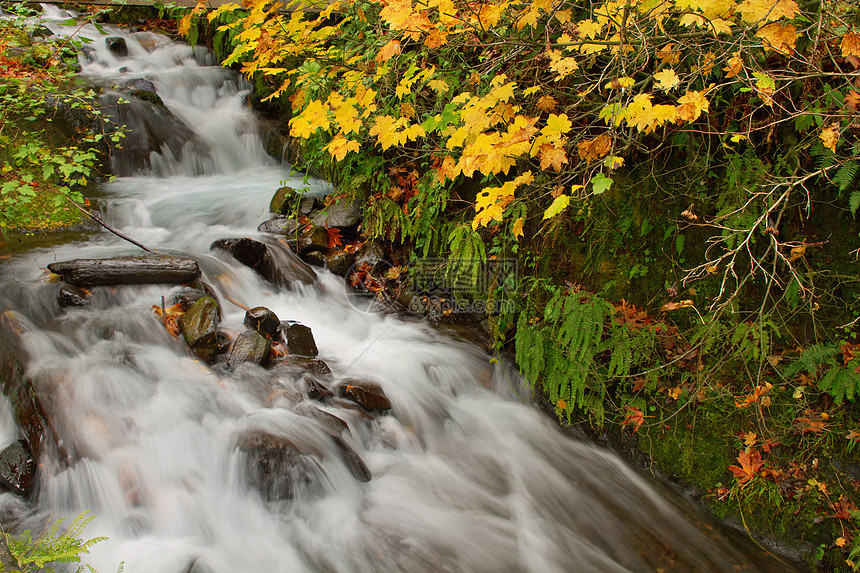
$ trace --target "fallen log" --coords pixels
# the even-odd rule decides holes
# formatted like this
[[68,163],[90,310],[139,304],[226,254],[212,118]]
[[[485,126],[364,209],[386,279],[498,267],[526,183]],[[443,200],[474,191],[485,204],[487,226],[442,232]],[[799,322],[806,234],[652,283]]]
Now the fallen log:
[[195,281],[202,275],[196,260],[190,258],[160,255],[161,256],[133,256],[104,259],[78,259],[52,263],[46,268],[53,273],[61,275],[66,283],[81,287],[113,285],[154,284],[181,284]]

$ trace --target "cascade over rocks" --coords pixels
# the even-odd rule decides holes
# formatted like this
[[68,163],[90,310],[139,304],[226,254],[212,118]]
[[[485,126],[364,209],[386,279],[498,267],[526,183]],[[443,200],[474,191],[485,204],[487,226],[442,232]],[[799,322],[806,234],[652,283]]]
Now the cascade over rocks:
[[111,53],[118,57],[122,58],[127,57],[129,53],[127,44],[124,38],[120,37],[105,37],[105,43]]
[[314,283],[316,279],[316,275],[312,268],[302,261],[285,245],[268,245],[256,240],[244,237],[240,238],[220,239],[211,244],[210,249],[228,253],[241,263],[253,269],[264,279],[281,286],[289,287],[291,283],[296,282],[306,285]]
[[249,430],[240,435],[237,441],[237,448],[247,455],[247,470],[243,476],[249,485],[258,490],[267,501],[292,499],[299,490],[311,490],[320,488],[323,479],[312,457],[315,453],[304,451],[286,437],[270,433],[264,430]]
[[107,285],[158,284],[181,284],[195,281],[202,275],[196,260],[185,257],[158,255],[154,256],[133,256],[102,259],[78,259],[47,264],[48,271],[61,275],[66,283],[80,287]]

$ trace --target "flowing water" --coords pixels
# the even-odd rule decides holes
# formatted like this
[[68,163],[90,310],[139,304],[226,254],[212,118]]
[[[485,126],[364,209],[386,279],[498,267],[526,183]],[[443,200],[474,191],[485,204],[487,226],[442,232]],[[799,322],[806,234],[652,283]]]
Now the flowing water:
[[[112,225],[157,251],[194,257],[223,304],[223,327],[241,333],[244,310],[225,301],[268,307],[281,318],[309,325],[332,375],[368,378],[380,384],[393,403],[390,412],[370,416],[337,401],[318,403],[301,396],[299,379],[247,365],[232,370],[199,362],[156,319],[151,309],[179,289],[166,286],[98,288],[89,307],[60,311],[55,302],[57,285],[44,281],[46,264],[59,260],[138,254],[137,248],[108,233],[94,234],[89,240],[29,251],[5,261],[0,272],[0,305],[18,329],[29,359],[26,372],[41,396],[56,433],[57,447],[42,454],[37,489],[29,502],[7,493],[0,495],[2,515],[38,529],[49,516],[69,519],[87,509],[98,515],[85,534],[110,538],[94,547],[87,561],[103,573],[116,570],[121,560],[127,573],[351,572],[760,571],[793,570],[734,540],[681,499],[653,485],[611,452],[570,438],[520,396],[528,395],[516,375],[475,346],[420,323],[360,311],[351,305],[341,278],[319,270],[316,285],[289,290],[270,285],[240,264],[209,252],[209,244],[223,237],[260,236],[254,229],[267,215],[269,199],[282,181],[302,183],[262,151],[257,121],[244,104],[247,87],[233,74],[212,65],[208,55],[160,36],[108,29],[108,35],[125,37],[130,55],[119,58],[106,49],[101,33],[87,26],[80,32],[94,39],[82,73],[103,86],[144,79],[152,83],[169,110],[194,132],[195,138],[146,157],[144,167],[124,166],[131,175],[104,186],[104,217]],[[307,479],[296,479],[290,496],[263,496],[249,477],[265,456],[250,456],[237,445],[250,431],[279,436],[312,452],[301,461]],[[340,438],[361,456],[373,479],[358,482],[317,414],[321,409],[348,423]],[[7,401],[0,408],[0,447],[19,437]],[[54,24],[57,33],[71,30]]]

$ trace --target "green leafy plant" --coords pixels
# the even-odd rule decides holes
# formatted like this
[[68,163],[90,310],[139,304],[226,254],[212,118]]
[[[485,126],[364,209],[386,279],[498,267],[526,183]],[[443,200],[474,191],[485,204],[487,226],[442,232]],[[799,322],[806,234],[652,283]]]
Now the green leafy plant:
[[[34,573],[38,571],[55,571],[51,564],[64,563],[80,563],[83,555],[87,554],[94,545],[107,539],[106,537],[98,537],[83,541],[83,531],[95,517],[86,511],[77,516],[63,532],[59,531],[63,520],[59,519],[44,528],[41,533],[34,538],[29,529],[14,537],[4,532],[3,536],[17,569],[11,569],[8,573]],[[77,570],[79,573],[85,570],[85,565],[80,565]],[[92,572],[96,571],[90,566],[86,564],[86,570]],[[123,567],[121,563],[117,573],[122,571]],[[4,571],[2,564],[0,564],[0,571]]]

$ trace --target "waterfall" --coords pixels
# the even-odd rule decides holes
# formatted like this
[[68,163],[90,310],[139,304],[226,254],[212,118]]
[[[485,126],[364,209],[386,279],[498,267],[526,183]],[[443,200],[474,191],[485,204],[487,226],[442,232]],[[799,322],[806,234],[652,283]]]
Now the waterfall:
[[[140,254],[133,246],[109,234],[13,256],[0,267],[0,304],[14,323],[27,356],[26,374],[38,392],[57,437],[57,447],[43,452],[36,491],[28,501],[6,492],[0,496],[0,514],[38,530],[48,518],[71,518],[88,509],[96,515],[85,536],[107,536],[86,558],[101,573],[115,571],[121,561],[127,573],[313,572],[318,573],[400,572],[729,571],[792,571],[717,526],[683,499],[660,488],[612,452],[568,437],[532,404],[516,371],[479,348],[428,325],[361,311],[351,304],[342,279],[319,269],[316,284],[288,289],[270,285],[248,268],[210,251],[212,241],[226,237],[260,237],[255,227],[268,216],[269,198],[283,182],[301,188],[305,180],[264,154],[257,120],[245,104],[248,85],[234,73],[216,66],[209,54],[162,36],[105,26],[105,35],[89,24],[79,32],[92,40],[82,58],[82,76],[114,93],[150,84],[165,106],[137,102],[115,106],[140,142],[137,162],[118,166],[123,176],[103,186],[105,218],[110,224],[158,252],[194,257],[223,308],[222,327],[231,334],[241,333],[245,311],[229,301],[272,309],[280,318],[308,325],[333,379],[369,380],[379,385],[392,403],[389,411],[371,414],[343,400],[313,400],[295,369],[203,364],[160,324],[151,308],[182,289],[161,285],[96,288],[89,306],[60,310],[55,303],[57,285],[45,281],[47,264],[59,260]],[[0,433],[5,444],[19,437],[6,403],[0,404]],[[57,35],[77,29],[61,24],[68,14],[46,6],[44,19]],[[345,451],[357,454],[371,478],[360,480]],[[289,490],[275,496],[260,483],[267,474]],[[128,54],[120,55],[104,40],[122,38]],[[275,437],[261,448],[247,446],[260,436]],[[326,192],[327,183],[310,180],[311,192]]]

